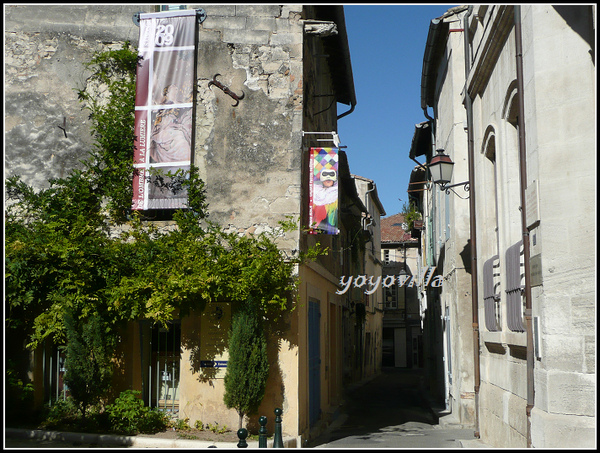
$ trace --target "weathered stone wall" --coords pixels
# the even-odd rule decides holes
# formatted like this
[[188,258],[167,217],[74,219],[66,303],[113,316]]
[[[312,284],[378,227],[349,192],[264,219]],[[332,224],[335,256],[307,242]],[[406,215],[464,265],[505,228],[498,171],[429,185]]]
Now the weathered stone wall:
[[[273,229],[287,215],[299,216],[301,191],[302,131],[302,56],[303,28],[300,5],[196,5],[206,10],[206,19],[199,27],[197,76],[196,145],[194,159],[206,184],[211,219],[232,231],[259,232]],[[88,115],[77,99],[77,90],[84,87],[89,73],[84,66],[96,51],[121,46],[126,40],[137,46],[139,30],[132,18],[137,11],[152,12],[155,6],[128,5],[72,6],[64,5],[24,6],[6,7],[6,69],[5,108],[6,176],[21,175],[24,181],[36,188],[47,187],[49,178],[66,176],[70,169],[77,167],[93,144]],[[207,87],[218,72],[220,82],[244,97],[237,107],[232,106],[234,101],[215,86]],[[298,236],[281,242],[286,249],[298,249]]]
[[5,7],[5,162],[6,176],[21,175],[24,181],[37,189],[47,187],[50,178],[67,176],[69,170],[78,166],[80,160],[85,159],[92,143],[88,113],[81,108],[76,90],[83,88],[89,75],[84,66],[95,52],[115,46],[121,46],[124,41],[137,42],[139,30],[133,22],[132,17],[136,11],[148,11],[148,6],[130,5],[122,6],[20,5]]
[[[211,218],[232,231],[257,232],[271,229],[287,215],[298,216],[300,210],[302,103],[302,39],[301,6],[261,5],[208,5],[203,7],[208,15],[199,30],[197,77],[198,85],[195,163],[201,170],[201,176],[206,182]],[[218,80],[237,94],[245,97],[233,108],[235,101],[216,87],[207,85],[219,73]],[[297,248],[296,238],[287,244],[287,248]]]

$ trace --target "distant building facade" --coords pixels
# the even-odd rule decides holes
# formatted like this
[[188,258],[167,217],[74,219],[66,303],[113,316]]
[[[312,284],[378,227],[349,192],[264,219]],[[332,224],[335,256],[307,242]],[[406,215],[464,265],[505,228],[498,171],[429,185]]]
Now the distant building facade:
[[421,312],[417,281],[422,273],[422,268],[420,260],[418,239],[411,236],[403,214],[395,214],[381,220],[381,259],[383,263],[383,283],[388,277],[388,284],[384,288],[383,349],[382,366],[410,368],[423,368],[423,341],[420,316]]
[[[381,238],[382,218],[385,214],[384,208],[379,198],[375,181],[353,174],[354,181],[359,199],[363,200],[365,214],[362,219],[363,231],[359,249],[365,250],[363,259],[364,265],[364,271],[363,275],[372,276],[375,283],[382,274],[382,263],[380,259],[382,242]],[[362,342],[365,352],[356,355],[365,358],[360,366],[354,366],[355,380],[359,378],[363,379],[381,372],[383,318],[384,314],[383,307],[384,293],[385,289],[379,283],[373,292],[370,286],[367,291],[370,294],[365,294],[366,288],[361,291],[365,307],[364,338]],[[362,372],[358,376],[358,370]]]

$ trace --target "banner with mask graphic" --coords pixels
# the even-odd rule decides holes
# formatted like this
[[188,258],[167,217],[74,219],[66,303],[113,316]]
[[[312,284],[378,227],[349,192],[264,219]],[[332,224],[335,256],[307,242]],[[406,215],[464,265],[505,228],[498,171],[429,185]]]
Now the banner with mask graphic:
[[168,12],[140,14],[139,59],[136,82],[134,160],[134,192],[132,206],[133,210],[174,209],[187,207],[187,192],[181,184],[183,178],[188,177],[192,158],[193,142],[193,98],[196,61],[196,10],[184,10]]
[[338,172],[338,148],[310,148],[309,193],[309,224],[310,232],[314,234],[322,233],[329,234],[338,234],[338,201],[339,197],[338,186],[339,181]]

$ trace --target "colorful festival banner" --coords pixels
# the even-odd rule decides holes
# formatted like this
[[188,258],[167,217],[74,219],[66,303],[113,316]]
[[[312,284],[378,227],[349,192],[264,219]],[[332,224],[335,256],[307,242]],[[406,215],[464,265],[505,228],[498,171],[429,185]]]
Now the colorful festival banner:
[[179,171],[178,176],[189,174],[192,156],[193,102],[196,43],[196,10],[184,10],[169,12],[140,14],[140,33],[138,54],[140,58],[137,70],[135,114],[134,165],[134,191],[132,209],[136,210],[184,208],[187,203],[187,193],[168,173],[174,174]]
[[338,187],[339,180],[338,175],[338,148],[310,148],[309,195],[309,226],[311,233],[338,234],[338,200],[339,196]]

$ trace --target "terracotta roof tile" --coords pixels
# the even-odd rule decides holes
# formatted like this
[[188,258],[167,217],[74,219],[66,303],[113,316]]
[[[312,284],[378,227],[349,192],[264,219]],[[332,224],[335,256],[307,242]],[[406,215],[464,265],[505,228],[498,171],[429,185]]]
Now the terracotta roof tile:
[[403,230],[402,225],[404,222],[404,215],[400,213],[381,219],[381,243],[400,242],[406,242],[410,241],[415,242],[418,240],[412,237],[411,233]]

